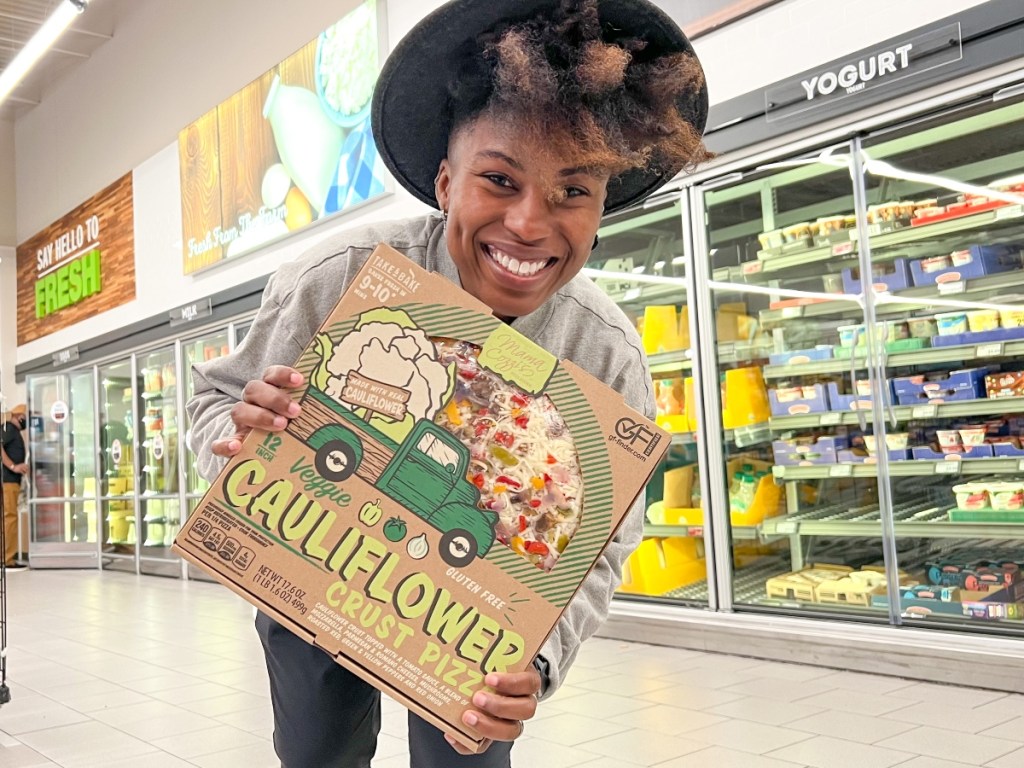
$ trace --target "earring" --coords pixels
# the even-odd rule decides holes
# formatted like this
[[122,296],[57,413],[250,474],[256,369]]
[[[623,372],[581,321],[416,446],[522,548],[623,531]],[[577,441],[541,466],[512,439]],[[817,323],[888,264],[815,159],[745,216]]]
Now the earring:
[[599,238],[596,234],[595,237],[592,247],[592,250],[596,250],[598,248],[599,242]]
[[442,209],[441,214],[442,212],[442,228],[444,232],[446,229],[448,218],[448,210]]

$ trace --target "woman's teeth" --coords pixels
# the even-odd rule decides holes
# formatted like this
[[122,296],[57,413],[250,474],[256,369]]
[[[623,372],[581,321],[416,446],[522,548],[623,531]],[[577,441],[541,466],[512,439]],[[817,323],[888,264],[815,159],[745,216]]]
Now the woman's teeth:
[[530,261],[520,261],[517,259],[492,248],[488,248],[488,253],[491,259],[501,266],[504,270],[522,277],[529,277],[534,275],[546,266],[548,260]]

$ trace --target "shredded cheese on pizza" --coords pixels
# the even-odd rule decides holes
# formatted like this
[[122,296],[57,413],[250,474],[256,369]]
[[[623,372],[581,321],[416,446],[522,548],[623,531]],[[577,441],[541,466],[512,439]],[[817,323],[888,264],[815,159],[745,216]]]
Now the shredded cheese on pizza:
[[452,400],[437,415],[434,421],[469,447],[471,458],[468,478],[480,491],[480,506],[498,513],[497,539],[545,571],[553,567],[579,527],[582,509],[582,476],[575,445],[567,426],[548,396],[533,397],[478,364],[479,347],[467,342],[445,339],[434,339],[440,361],[447,365],[455,363],[457,369],[456,388]]

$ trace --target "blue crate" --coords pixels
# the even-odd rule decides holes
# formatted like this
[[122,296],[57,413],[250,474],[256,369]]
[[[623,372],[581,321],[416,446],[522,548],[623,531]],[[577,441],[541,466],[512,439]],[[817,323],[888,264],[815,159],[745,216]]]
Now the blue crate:
[[1011,245],[973,245],[961,250],[970,252],[970,263],[932,272],[925,272],[921,264],[922,260],[911,262],[910,267],[914,286],[929,286],[937,283],[956,282],[1014,270],[1021,268],[1021,246],[1015,244]]

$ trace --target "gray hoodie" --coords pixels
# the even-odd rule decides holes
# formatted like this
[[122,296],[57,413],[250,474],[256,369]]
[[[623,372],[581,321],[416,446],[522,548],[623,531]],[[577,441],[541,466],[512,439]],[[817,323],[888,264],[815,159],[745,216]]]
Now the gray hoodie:
[[[460,285],[457,269],[447,249],[440,217],[433,215],[404,221],[371,225],[328,239],[297,260],[281,267],[268,283],[258,315],[243,342],[232,355],[193,367],[195,394],[186,406],[192,423],[189,445],[198,456],[199,471],[211,482],[226,462],[210,452],[213,441],[236,433],[229,412],[249,380],[261,378],[266,367],[276,364],[293,365],[374,248],[384,241],[421,266]],[[637,332],[618,307],[589,280],[579,274],[534,312],[514,320],[511,326],[561,359],[569,359],[621,393],[630,406],[653,419],[655,406],[650,376]],[[622,564],[641,541],[645,503],[641,497],[566,609],[539,655],[548,663],[548,696],[558,688],[575,658],[582,641],[591,636],[605,619],[614,592],[620,582]]]

